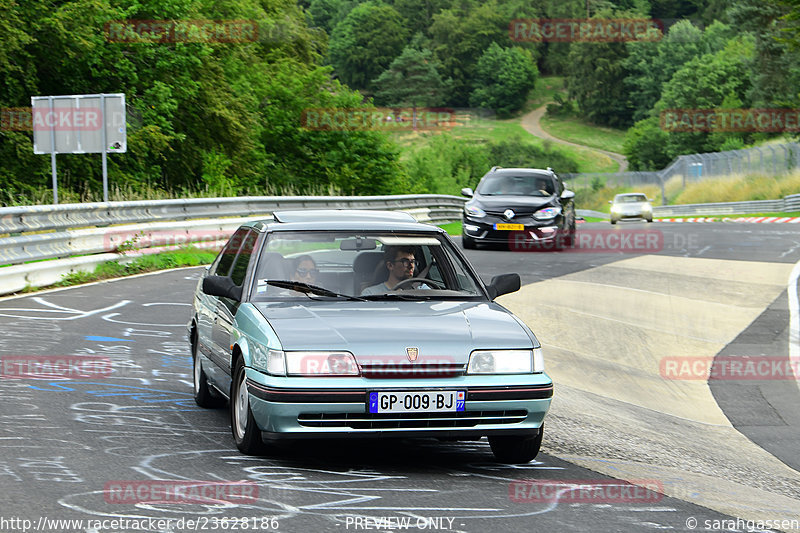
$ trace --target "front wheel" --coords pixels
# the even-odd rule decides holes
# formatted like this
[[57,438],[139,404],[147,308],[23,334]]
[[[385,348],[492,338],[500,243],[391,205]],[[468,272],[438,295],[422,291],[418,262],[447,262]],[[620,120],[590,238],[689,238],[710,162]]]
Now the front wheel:
[[467,234],[462,234],[462,245],[464,249],[474,249],[476,248],[476,244],[474,240],[466,235]]
[[232,433],[238,449],[248,455],[259,455],[263,452],[265,447],[261,437],[261,433],[253,417],[249,404],[249,395],[246,384],[245,366],[242,359],[238,358],[235,367],[231,386],[230,407],[230,413]]
[[534,437],[522,436],[490,436],[489,441],[491,449],[497,461],[502,463],[519,464],[527,463],[534,459],[538,455],[543,437],[544,427],[542,423],[538,435]]

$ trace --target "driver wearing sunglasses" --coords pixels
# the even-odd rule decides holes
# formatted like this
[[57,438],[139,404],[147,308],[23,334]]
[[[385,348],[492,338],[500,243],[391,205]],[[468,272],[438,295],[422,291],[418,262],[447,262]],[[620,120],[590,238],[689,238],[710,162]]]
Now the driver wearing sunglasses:
[[315,284],[318,272],[319,272],[313,259],[308,255],[301,255],[297,260],[295,270],[292,276],[292,280],[309,284]]
[[[384,282],[365,288],[360,295],[375,295],[384,294],[394,290],[397,285],[403,281],[414,277],[418,264],[415,258],[413,247],[387,247],[384,253],[384,260],[386,268],[389,273],[388,279]],[[431,289],[428,285],[422,283],[416,288],[423,289]]]

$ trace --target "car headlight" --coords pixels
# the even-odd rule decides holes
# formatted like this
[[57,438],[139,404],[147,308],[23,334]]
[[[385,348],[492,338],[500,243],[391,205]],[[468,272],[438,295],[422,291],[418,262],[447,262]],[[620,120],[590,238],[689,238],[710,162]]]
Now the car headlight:
[[612,213],[619,213],[621,209],[620,206],[616,205],[612,205],[611,210]]
[[467,203],[464,207],[464,213],[468,216],[470,216],[478,218],[482,218],[486,216],[486,212],[480,208],[474,205]]
[[644,211],[648,211],[648,212],[652,210],[652,206],[649,204],[645,204],[642,206],[642,210]]
[[517,374],[538,373],[544,371],[544,362],[541,347],[530,350],[477,350],[471,353],[467,370],[467,374]]
[[544,220],[552,219],[561,214],[561,207],[548,207],[539,210],[535,212],[533,216],[537,219]]
[[296,352],[285,352],[286,360],[286,374],[290,376],[358,376],[360,373],[354,356],[348,352],[341,352],[300,351]]
[[286,365],[284,351],[278,350],[270,349],[260,344],[253,343],[252,356],[252,364],[254,368],[272,375],[286,376]]

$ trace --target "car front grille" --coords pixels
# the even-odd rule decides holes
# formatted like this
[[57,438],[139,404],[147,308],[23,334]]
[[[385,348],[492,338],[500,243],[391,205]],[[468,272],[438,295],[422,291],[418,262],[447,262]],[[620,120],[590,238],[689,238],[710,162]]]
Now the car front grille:
[[502,410],[498,411],[472,411],[441,413],[304,413],[298,416],[298,423],[303,427],[366,429],[414,429],[437,428],[469,428],[487,424],[512,424],[524,421],[528,414],[526,410]]
[[361,372],[363,377],[373,379],[382,379],[441,378],[456,377],[464,375],[466,365],[462,364],[399,364],[397,365],[361,365]]

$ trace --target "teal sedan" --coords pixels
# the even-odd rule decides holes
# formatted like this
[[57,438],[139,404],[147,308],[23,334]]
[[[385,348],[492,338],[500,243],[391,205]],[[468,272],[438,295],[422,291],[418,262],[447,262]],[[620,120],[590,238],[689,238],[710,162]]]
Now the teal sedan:
[[493,300],[498,296],[520,289],[518,274],[499,275],[486,286],[443,229],[416,222],[408,213],[346,210],[310,210],[275,212],[272,219],[244,224],[235,232],[197,285],[189,329],[194,369],[194,396],[198,406],[210,408],[229,404],[232,433],[238,449],[245,454],[265,454],[264,442],[278,439],[375,437],[384,438],[432,437],[471,440],[487,436],[495,457],[501,462],[524,463],[536,457],[543,438],[543,422],[553,396],[553,380],[545,373],[541,345],[526,324]]

